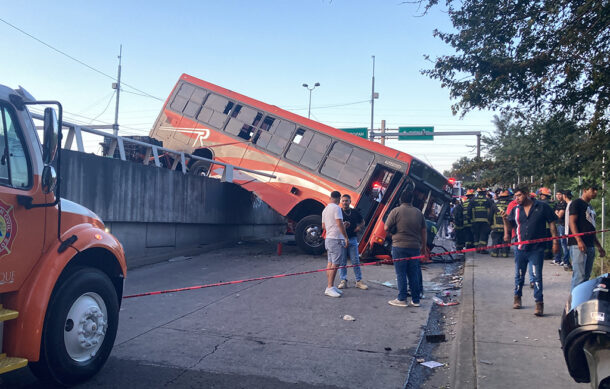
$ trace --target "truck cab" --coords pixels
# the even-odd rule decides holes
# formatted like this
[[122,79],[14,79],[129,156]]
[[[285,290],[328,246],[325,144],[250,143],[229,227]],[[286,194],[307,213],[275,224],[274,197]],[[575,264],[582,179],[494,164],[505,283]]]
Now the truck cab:
[[[123,248],[116,238],[109,233],[98,216],[84,207],[60,197],[62,105],[54,101],[37,101],[22,88],[16,90],[0,85],[0,374],[28,365],[41,380],[65,386],[84,381],[98,372],[108,358],[116,336],[126,268]],[[30,110],[44,108],[43,140],[41,144]]]

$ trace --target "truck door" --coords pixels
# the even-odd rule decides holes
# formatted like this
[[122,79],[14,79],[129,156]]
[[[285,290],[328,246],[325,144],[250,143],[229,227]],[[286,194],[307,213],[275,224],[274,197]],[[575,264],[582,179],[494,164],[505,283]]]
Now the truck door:
[[11,105],[0,103],[0,293],[12,291],[19,288],[41,255],[44,242],[45,220],[45,208],[35,208],[27,210],[17,202],[17,195],[23,195],[33,197],[33,203],[45,203],[45,197],[40,187],[40,176],[32,174],[36,165],[40,164],[33,160],[34,149],[28,145],[39,146],[33,128],[27,128],[33,133],[24,133],[23,121],[19,121],[17,113]]

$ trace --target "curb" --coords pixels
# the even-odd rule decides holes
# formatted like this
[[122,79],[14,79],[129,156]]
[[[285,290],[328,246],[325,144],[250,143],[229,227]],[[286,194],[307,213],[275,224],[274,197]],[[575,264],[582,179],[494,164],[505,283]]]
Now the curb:
[[456,333],[456,338],[451,351],[451,358],[454,362],[450,376],[453,388],[460,389],[469,389],[478,387],[476,365],[475,335],[474,298],[474,256],[470,258],[466,258],[463,277],[461,306],[459,311],[458,326]]

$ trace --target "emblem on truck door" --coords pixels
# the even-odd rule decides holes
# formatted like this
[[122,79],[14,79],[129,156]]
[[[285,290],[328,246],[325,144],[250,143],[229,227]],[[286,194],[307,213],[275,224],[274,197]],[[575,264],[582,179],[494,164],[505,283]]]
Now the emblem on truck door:
[[0,200],[0,257],[11,253],[11,247],[15,237],[17,233],[17,224],[14,215],[13,207],[6,204]]

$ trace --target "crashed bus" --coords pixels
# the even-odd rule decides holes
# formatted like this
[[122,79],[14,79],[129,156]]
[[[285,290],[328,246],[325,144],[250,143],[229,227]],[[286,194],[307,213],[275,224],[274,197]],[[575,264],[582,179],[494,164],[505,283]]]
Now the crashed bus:
[[[421,161],[408,154],[356,136],[188,75],[183,73],[167,99],[150,133],[151,137],[162,141],[165,147],[203,157],[272,174],[275,178],[266,177],[247,172],[235,172],[233,182],[254,193],[263,201],[286,218],[300,248],[311,255],[324,252],[324,244],[321,227],[321,214],[332,190],[351,195],[352,202],[365,219],[366,227],[360,239],[360,253],[364,258],[389,254],[383,222],[391,209],[397,204],[400,192],[409,185],[415,190],[415,205],[423,211],[427,219],[439,224],[443,221],[451,196],[451,185],[443,175]],[[188,170],[193,174],[222,175],[222,167],[199,160],[188,162]]]

